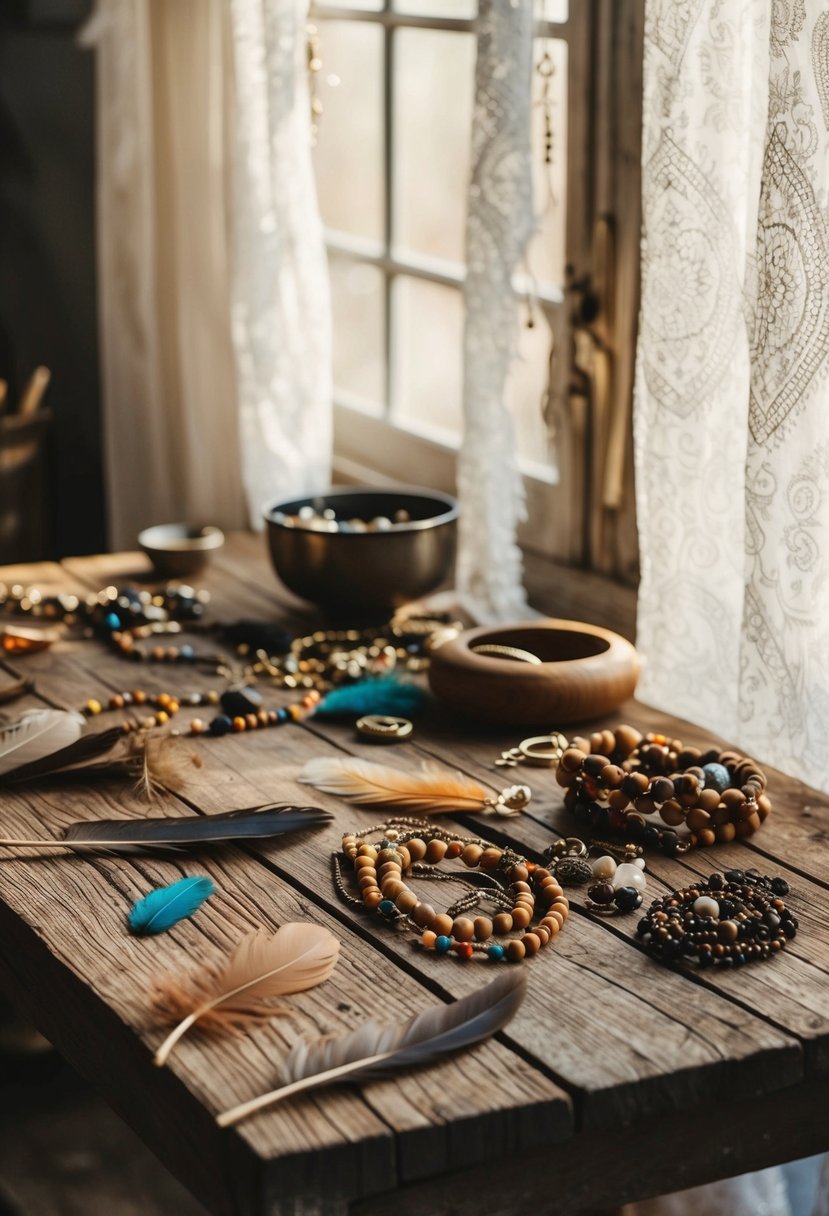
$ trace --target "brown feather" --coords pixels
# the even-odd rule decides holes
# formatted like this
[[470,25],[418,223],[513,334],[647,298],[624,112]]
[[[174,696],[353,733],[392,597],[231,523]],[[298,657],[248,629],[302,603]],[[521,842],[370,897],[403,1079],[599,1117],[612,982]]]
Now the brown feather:
[[206,968],[200,973],[166,977],[157,984],[154,1003],[156,1013],[162,1021],[179,1023],[156,1053],[155,1064],[162,1066],[176,1042],[195,1022],[204,1031],[237,1031],[289,1011],[284,1007],[267,1003],[274,998],[314,987],[328,978],[337,962],[340,942],[326,928],[310,923],[288,923],[271,935],[261,930],[254,930],[243,938],[223,964]]
[[391,767],[353,757],[340,758],[319,758],[307,762],[298,780],[326,792],[340,795],[362,805],[380,804],[414,811],[439,813],[463,810],[478,811],[491,807],[495,801],[493,793],[472,779],[445,769],[433,763],[425,763],[418,774],[403,773]]

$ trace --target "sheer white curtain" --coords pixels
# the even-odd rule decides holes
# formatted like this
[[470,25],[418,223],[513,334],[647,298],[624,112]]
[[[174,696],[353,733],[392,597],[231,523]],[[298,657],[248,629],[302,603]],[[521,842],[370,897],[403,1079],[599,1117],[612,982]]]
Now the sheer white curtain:
[[99,286],[106,464],[111,544],[129,547],[140,527],[162,520],[186,519],[215,522],[224,526],[261,525],[259,508],[265,498],[302,492],[328,483],[330,463],[330,328],[327,276],[310,160],[310,123],[305,71],[305,0],[231,0],[99,0],[84,38],[97,52]]
[[516,539],[517,522],[524,517],[524,491],[517,458],[513,421],[505,400],[506,383],[517,342],[517,323],[511,279],[522,260],[533,227],[531,155],[530,149],[533,5],[480,0],[466,244],[467,273],[464,290],[464,434],[458,469],[458,484],[461,507],[458,588],[479,620],[515,620],[526,613],[521,554]]
[[647,0],[643,169],[644,242],[635,431],[642,574],[639,607],[639,645],[647,661],[639,690],[643,699],[698,722],[814,785],[829,789],[829,127],[829,13],[824,0],[760,0],[754,2]]
[[[637,641],[646,661],[638,693],[643,700],[705,725],[776,766],[829,790],[829,156],[829,13],[824,0],[646,0],[642,301],[635,409],[637,500],[642,564]],[[743,1177],[631,1208],[631,1216],[803,1216],[826,1209],[827,1186],[814,1201],[818,1161]]]

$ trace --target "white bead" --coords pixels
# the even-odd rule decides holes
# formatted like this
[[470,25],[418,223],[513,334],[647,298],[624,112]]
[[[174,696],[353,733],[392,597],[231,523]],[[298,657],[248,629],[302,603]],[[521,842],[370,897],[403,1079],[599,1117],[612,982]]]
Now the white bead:
[[645,858],[640,857],[636,857],[632,863],[644,871],[646,866]]
[[612,879],[614,889],[627,886],[634,887],[642,892],[646,886],[646,879],[641,869],[633,863],[623,863],[618,866]]
[[594,878],[601,881],[607,881],[612,879],[616,871],[617,865],[614,858],[608,855],[604,855],[597,858],[591,862],[591,866]]
[[710,917],[718,919],[720,914],[720,910],[718,902],[709,896],[700,896],[695,901],[693,905],[693,911],[699,916]]

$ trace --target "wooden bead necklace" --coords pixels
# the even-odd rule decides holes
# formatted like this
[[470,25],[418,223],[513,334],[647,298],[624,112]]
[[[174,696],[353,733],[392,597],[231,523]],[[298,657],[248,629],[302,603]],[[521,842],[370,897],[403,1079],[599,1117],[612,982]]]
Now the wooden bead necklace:
[[[418,934],[423,947],[440,955],[452,953],[466,961],[476,954],[495,962],[504,960],[516,962],[539,951],[561,930],[570,910],[561,886],[547,869],[529,862],[508,848],[501,848],[479,838],[457,836],[427,822],[406,818],[397,818],[343,836],[342,851],[352,864],[360,891],[359,899],[347,893],[337,853],[332,855],[335,886],[341,898],[351,906],[363,906],[391,923],[403,924]],[[468,891],[443,914],[417,896],[404,881],[404,876],[462,882]],[[460,858],[470,871],[467,879],[437,870],[437,864],[444,859]],[[522,934],[503,945],[492,940],[494,934],[506,935],[515,929]],[[484,900],[496,909],[494,915],[471,915]],[[536,925],[532,925],[537,901],[544,910]],[[382,839],[372,845],[364,838],[380,832]]]
[[[183,707],[220,706],[222,711],[209,722],[197,717],[191,720],[187,733],[193,736],[219,736],[278,726],[291,722],[298,722],[313,712],[320,703],[321,694],[314,690],[307,691],[299,703],[276,709],[267,710],[261,707],[261,696],[252,688],[231,688],[220,694],[214,690],[177,696],[167,693],[152,694],[140,689],[114,694],[105,705],[98,699],[88,699],[80,710],[87,717],[94,717],[106,712],[145,706],[155,711],[140,718],[127,719],[122,724],[123,733],[146,731],[165,726]],[[177,735],[185,733],[175,729],[170,733]]]
[[[754,761],[733,751],[714,748],[704,751],[659,734],[642,734],[628,725],[595,733],[588,738],[575,737],[560,758],[555,778],[565,789],[564,803],[568,810],[595,831],[619,831],[635,841],[658,848],[669,855],[749,836],[757,831],[772,809],[765,791],[767,778]],[[679,826],[685,829],[683,837],[676,830]],[[661,823],[651,821],[656,814]]]
[[652,954],[665,963],[685,958],[693,960],[700,966],[739,967],[754,961],[768,959],[797,934],[798,922],[780,898],[790,892],[785,879],[764,877],[755,871],[729,870],[709,877],[654,901],[638,925],[637,933]]

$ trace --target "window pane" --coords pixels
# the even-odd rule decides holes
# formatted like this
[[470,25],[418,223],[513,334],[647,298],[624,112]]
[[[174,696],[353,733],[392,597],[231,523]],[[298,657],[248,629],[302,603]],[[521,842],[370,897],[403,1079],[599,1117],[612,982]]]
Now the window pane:
[[477,14],[477,0],[394,0],[394,8],[401,13],[448,18],[474,18]]
[[568,11],[569,7],[568,0],[542,0],[541,8],[537,15],[539,20],[561,23],[568,21]]
[[393,418],[397,423],[456,442],[460,434],[462,374],[462,299],[460,291],[405,276],[397,279],[394,284],[392,321],[394,386],[393,397]]
[[[382,273],[376,267],[332,253],[329,257],[333,312],[334,357],[334,388],[349,397],[349,403],[379,415],[383,414],[384,388],[384,281]],[[352,395],[359,400],[351,400]]]
[[517,320],[517,352],[511,367],[506,390],[506,400],[513,416],[516,432],[519,459],[543,465],[553,465],[552,450],[542,412],[546,395],[551,338],[550,327],[536,308],[533,328],[527,328],[526,308],[519,308]]
[[315,162],[321,213],[325,226],[381,241],[383,229],[383,164],[382,155],[383,121],[382,83],[383,42],[382,29],[370,22],[332,21],[319,22],[322,68],[318,75],[318,90],[323,109],[320,120]]
[[394,34],[394,245],[461,263],[463,259],[466,195],[469,171],[469,149],[474,77],[475,41],[470,33],[401,29]]

